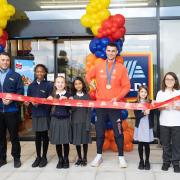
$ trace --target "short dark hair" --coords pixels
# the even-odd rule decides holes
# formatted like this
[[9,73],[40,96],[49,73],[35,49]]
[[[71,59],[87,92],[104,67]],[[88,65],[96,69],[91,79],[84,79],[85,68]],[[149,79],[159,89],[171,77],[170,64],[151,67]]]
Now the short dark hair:
[[164,77],[162,83],[162,91],[165,91],[166,87],[165,80],[166,80],[166,76],[169,75],[173,77],[175,81],[175,83],[173,89],[179,90],[180,88],[179,82],[178,78],[174,72],[167,72]]
[[116,47],[116,49],[118,49],[117,44],[113,42],[108,43],[110,44],[107,44],[106,49],[107,47],[107,46]]
[[10,57],[9,53],[5,52],[0,52],[0,57],[1,55],[8,56],[10,59]]

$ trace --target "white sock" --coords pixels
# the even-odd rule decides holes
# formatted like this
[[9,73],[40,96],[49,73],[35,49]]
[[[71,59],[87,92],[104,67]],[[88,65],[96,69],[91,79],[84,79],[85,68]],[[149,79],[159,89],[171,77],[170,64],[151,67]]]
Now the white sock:
[[124,159],[124,156],[119,156],[119,160]]
[[99,159],[103,158],[102,157],[102,154],[97,154],[96,158],[97,157]]

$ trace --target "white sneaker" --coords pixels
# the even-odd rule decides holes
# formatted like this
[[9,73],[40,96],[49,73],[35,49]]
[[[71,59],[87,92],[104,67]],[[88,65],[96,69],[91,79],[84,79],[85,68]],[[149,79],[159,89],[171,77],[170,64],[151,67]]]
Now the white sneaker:
[[97,167],[101,164],[103,160],[102,161],[102,157],[100,157],[97,155],[91,163],[92,168],[93,167]]
[[119,166],[122,168],[127,168],[127,163],[124,157],[120,157],[122,158],[119,158]]

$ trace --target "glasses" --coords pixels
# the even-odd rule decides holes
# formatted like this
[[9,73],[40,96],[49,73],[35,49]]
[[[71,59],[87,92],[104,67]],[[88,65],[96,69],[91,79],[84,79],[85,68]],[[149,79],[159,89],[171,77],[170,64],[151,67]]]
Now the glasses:
[[167,81],[172,82],[176,80],[172,79],[167,79],[169,78],[165,79],[165,81]]

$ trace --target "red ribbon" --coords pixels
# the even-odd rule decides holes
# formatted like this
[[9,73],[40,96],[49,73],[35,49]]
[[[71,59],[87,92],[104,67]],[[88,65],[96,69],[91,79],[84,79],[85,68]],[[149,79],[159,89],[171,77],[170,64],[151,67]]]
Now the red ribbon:
[[150,104],[151,103],[135,103],[119,102],[101,101],[83,100],[71,100],[69,99],[65,100],[61,100],[57,99],[49,100],[45,98],[30,97],[17,94],[7,93],[0,93],[0,98],[10,99],[10,100],[26,102],[31,102],[39,104],[57,105],[66,106],[85,107],[102,108],[106,108],[123,109],[140,110],[153,109],[157,109],[166,105],[171,104],[176,101],[180,101],[180,96],[177,96],[165,101],[157,103],[158,102],[154,103]]

